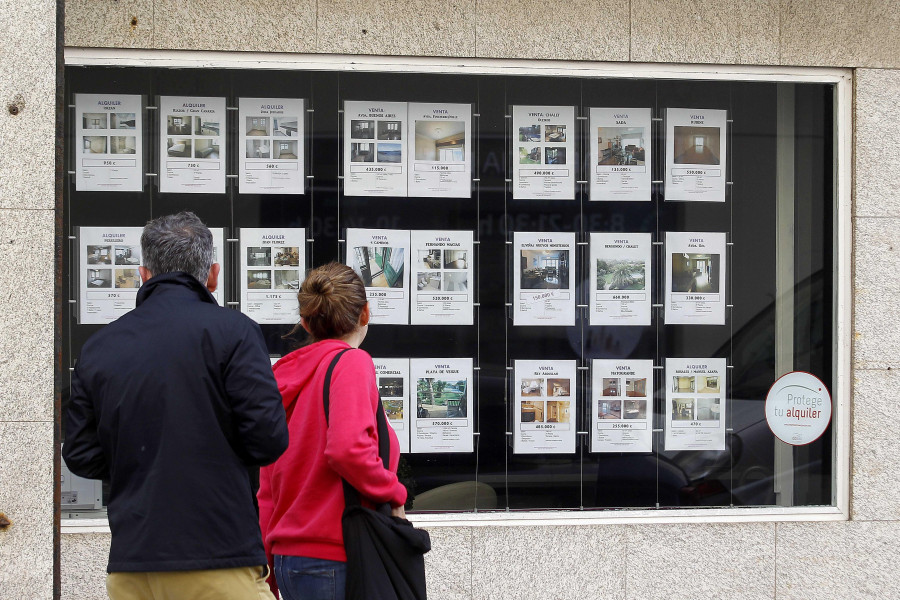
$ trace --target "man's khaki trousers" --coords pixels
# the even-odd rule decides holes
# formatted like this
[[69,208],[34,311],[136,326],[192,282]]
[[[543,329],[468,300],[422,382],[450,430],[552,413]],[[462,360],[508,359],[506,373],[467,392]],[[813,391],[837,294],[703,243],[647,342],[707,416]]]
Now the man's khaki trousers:
[[108,574],[106,584],[108,595],[111,600],[275,600],[266,581],[267,567],[242,567],[240,568],[187,571],[153,572],[116,572]]

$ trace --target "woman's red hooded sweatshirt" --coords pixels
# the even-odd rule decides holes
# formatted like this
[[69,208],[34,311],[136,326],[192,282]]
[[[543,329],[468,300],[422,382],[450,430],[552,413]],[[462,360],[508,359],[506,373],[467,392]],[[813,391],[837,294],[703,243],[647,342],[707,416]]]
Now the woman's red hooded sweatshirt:
[[394,507],[405,504],[408,490],[397,480],[396,472],[399,459],[399,445],[392,428],[388,427],[390,438],[390,470],[385,470],[379,457],[375,411],[380,400],[372,358],[364,350],[354,349],[342,355],[333,372],[330,391],[330,413],[327,427],[323,407],[323,385],[328,366],[336,354],[349,346],[341,340],[323,340],[290,353],[275,364],[274,372],[287,414],[290,439],[288,450],[273,464],[261,469],[259,499],[261,531],[268,555],[300,556],[346,562],[341,525],[341,516],[345,505],[341,477],[347,480],[365,498],[378,503],[389,502]]

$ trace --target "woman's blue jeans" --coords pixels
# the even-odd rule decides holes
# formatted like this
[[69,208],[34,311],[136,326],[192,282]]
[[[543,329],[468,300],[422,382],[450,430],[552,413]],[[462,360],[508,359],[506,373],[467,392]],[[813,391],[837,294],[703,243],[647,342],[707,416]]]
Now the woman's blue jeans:
[[295,556],[274,555],[274,563],[276,579],[283,600],[345,600],[346,563],[337,561]]

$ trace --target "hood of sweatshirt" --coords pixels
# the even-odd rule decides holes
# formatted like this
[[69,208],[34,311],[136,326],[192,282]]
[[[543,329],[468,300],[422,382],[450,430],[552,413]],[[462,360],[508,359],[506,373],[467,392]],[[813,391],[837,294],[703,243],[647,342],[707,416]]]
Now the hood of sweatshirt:
[[345,341],[333,339],[327,339],[303,347],[290,353],[277,361],[273,368],[288,420],[289,420],[295,403],[301,391],[310,384],[320,366],[325,369],[336,354],[340,351],[351,347]]

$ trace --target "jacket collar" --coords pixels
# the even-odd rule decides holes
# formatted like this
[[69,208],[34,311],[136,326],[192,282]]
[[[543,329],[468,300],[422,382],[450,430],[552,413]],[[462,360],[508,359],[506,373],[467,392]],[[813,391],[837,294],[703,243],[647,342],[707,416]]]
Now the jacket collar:
[[139,290],[136,299],[136,307],[146,300],[153,294],[160,294],[169,290],[178,290],[189,291],[202,301],[217,304],[216,300],[208,290],[195,278],[187,273],[178,271],[154,276],[143,284]]

